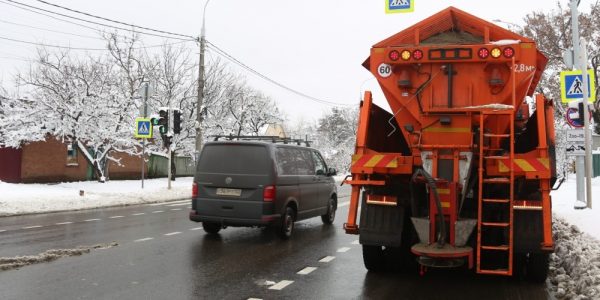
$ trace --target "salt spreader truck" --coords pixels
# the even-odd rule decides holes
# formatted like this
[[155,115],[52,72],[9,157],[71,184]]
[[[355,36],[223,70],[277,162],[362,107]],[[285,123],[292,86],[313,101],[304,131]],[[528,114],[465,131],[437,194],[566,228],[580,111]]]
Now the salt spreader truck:
[[344,226],[346,233],[359,235],[365,267],[371,271],[381,271],[390,266],[406,266],[418,261],[421,275],[431,267],[466,267],[480,274],[511,275],[520,274],[533,281],[541,282],[547,278],[549,254],[553,249],[550,191],[556,180],[555,161],[555,139],[552,103],[535,91],[548,59],[538,50],[534,40],[517,34],[453,7],[450,7],[374,45],[367,60],[363,64],[376,78],[389,104],[389,112],[374,104],[371,92],[365,92],[360,108],[355,152],[351,165],[351,179],[344,181],[352,186],[348,218]]

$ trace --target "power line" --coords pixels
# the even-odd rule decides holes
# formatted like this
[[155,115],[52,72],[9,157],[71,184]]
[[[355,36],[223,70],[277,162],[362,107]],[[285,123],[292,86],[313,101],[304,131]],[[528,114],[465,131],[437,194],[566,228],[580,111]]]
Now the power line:
[[[19,43],[30,44],[39,46],[48,47],[58,48],[72,50],[76,50],[97,51],[109,51],[109,49],[105,48],[85,48],[65,46],[53,45],[46,44],[42,43],[32,42],[15,39],[0,36],[0,39],[6,40]],[[159,45],[154,45],[142,47],[138,47],[130,48],[134,50],[139,50],[143,49],[161,47],[171,45],[184,43],[188,41],[181,41],[173,43],[169,44]]]
[[89,23],[106,27],[137,33],[170,39],[186,40],[185,41],[195,40],[195,38],[193,37],[185,39],[177,37],[163,35],[145,32],[136,31],[131,29],[110,25],[96,22],[76,17],[59,13],[30,5],[22,3],[17,1],[11,0],[4,0],[6,1],[34,9],[61,16]]
[[318,103],[336,106],[348,106],[348,104],[345,104],[333,102],[316,98],[296,90],[291,88],[268,77],[260,73],[252,68],[241,62],[237,59],[223,50],[218,47],[209,41],[206,41],[209,46],[209,48],[214,50],[218,54],[229,60],[250,72],[259,77],[267,81],[288,91],[305,98]]
[[[80,11],[62,6],[45,1],[41,0],[36,0],[36,1],[52,6],[73,12],[95,18],[119,24],[133,27],[150,31],[166,34],[184,37],[193,39],[197,39],[195,37],[188,35],[176,33],[160,30],[150,28],[127,23],[110,19],[103,17]],[[12,0],[7,0],[10,1]]]
[[0,22],[19,26],[24,27],[41,30],[45,31],[52,32],[69,35],[87,38],[101,40],[105,41],[104,39],[96,36],[97,37],[92,36],[82,35],[71,33],[53,30],[34,26],[18,23],[16,23],[0,19]]

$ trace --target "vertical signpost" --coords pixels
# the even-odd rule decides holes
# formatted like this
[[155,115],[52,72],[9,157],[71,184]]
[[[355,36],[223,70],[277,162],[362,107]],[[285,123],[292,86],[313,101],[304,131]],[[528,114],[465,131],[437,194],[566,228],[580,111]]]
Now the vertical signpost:
[[145,152],[146,138],[152,138],[152,125],[150,119],[146,119],[148,114],[147,107],[147,99],[150,92],[150,88],[149,83],[146,81],[141,84],[140,93],[143,99],[143,103],[141,112],[142,118],[136,118],[136,129],[135,136],[141,138],[142,138],[142,153],[141,157],[142,159],[141,182],[141,186],[143,190],[144,186],[145,160]]

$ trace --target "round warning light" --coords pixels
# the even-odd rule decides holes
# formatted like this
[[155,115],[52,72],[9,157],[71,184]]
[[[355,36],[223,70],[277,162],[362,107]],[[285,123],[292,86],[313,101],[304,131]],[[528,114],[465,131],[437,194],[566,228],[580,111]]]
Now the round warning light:
[[512,58],[514,56],[515,52],[513,48],[509,47],[508,47],[504,49],[503,52],[504,57],[508,58]]
[[391,50],[393,51],[389,52],[389,58],[393,61],[397,61],[400,57],[400,53],[396,50]]
[[498,48],[494,48],[490,51],[490,55],[494,58],[498,58],[502,55],[502,51]]
[[401,54],[402,59],[406,61],[410,59],[412,55],[410,51],[406,50],[403,50]]
[[412,55],[415,60],[419,60],[423,58],[423,51],[419,50],[414,50]]
[[485,59],[488,58],[490,53],[488,49],[486,48],[480,48],[478,51],[478,55],[481,59]]

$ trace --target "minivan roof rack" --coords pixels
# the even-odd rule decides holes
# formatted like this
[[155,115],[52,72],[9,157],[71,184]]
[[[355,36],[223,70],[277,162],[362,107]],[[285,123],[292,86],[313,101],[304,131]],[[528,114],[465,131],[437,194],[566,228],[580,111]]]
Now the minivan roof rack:
[[273,143],[294,144],[300,145],[304,143],[307,147],[310,147],[310,143],[313,142],[306,139],[295,139],[287,137],[282,138],[278,136],[256,136],[234,135],[211,135],[210,138],[213,138],[214,141],[217,141],[222,138],[228,140],[235,140],[258,141],[270,141]]

